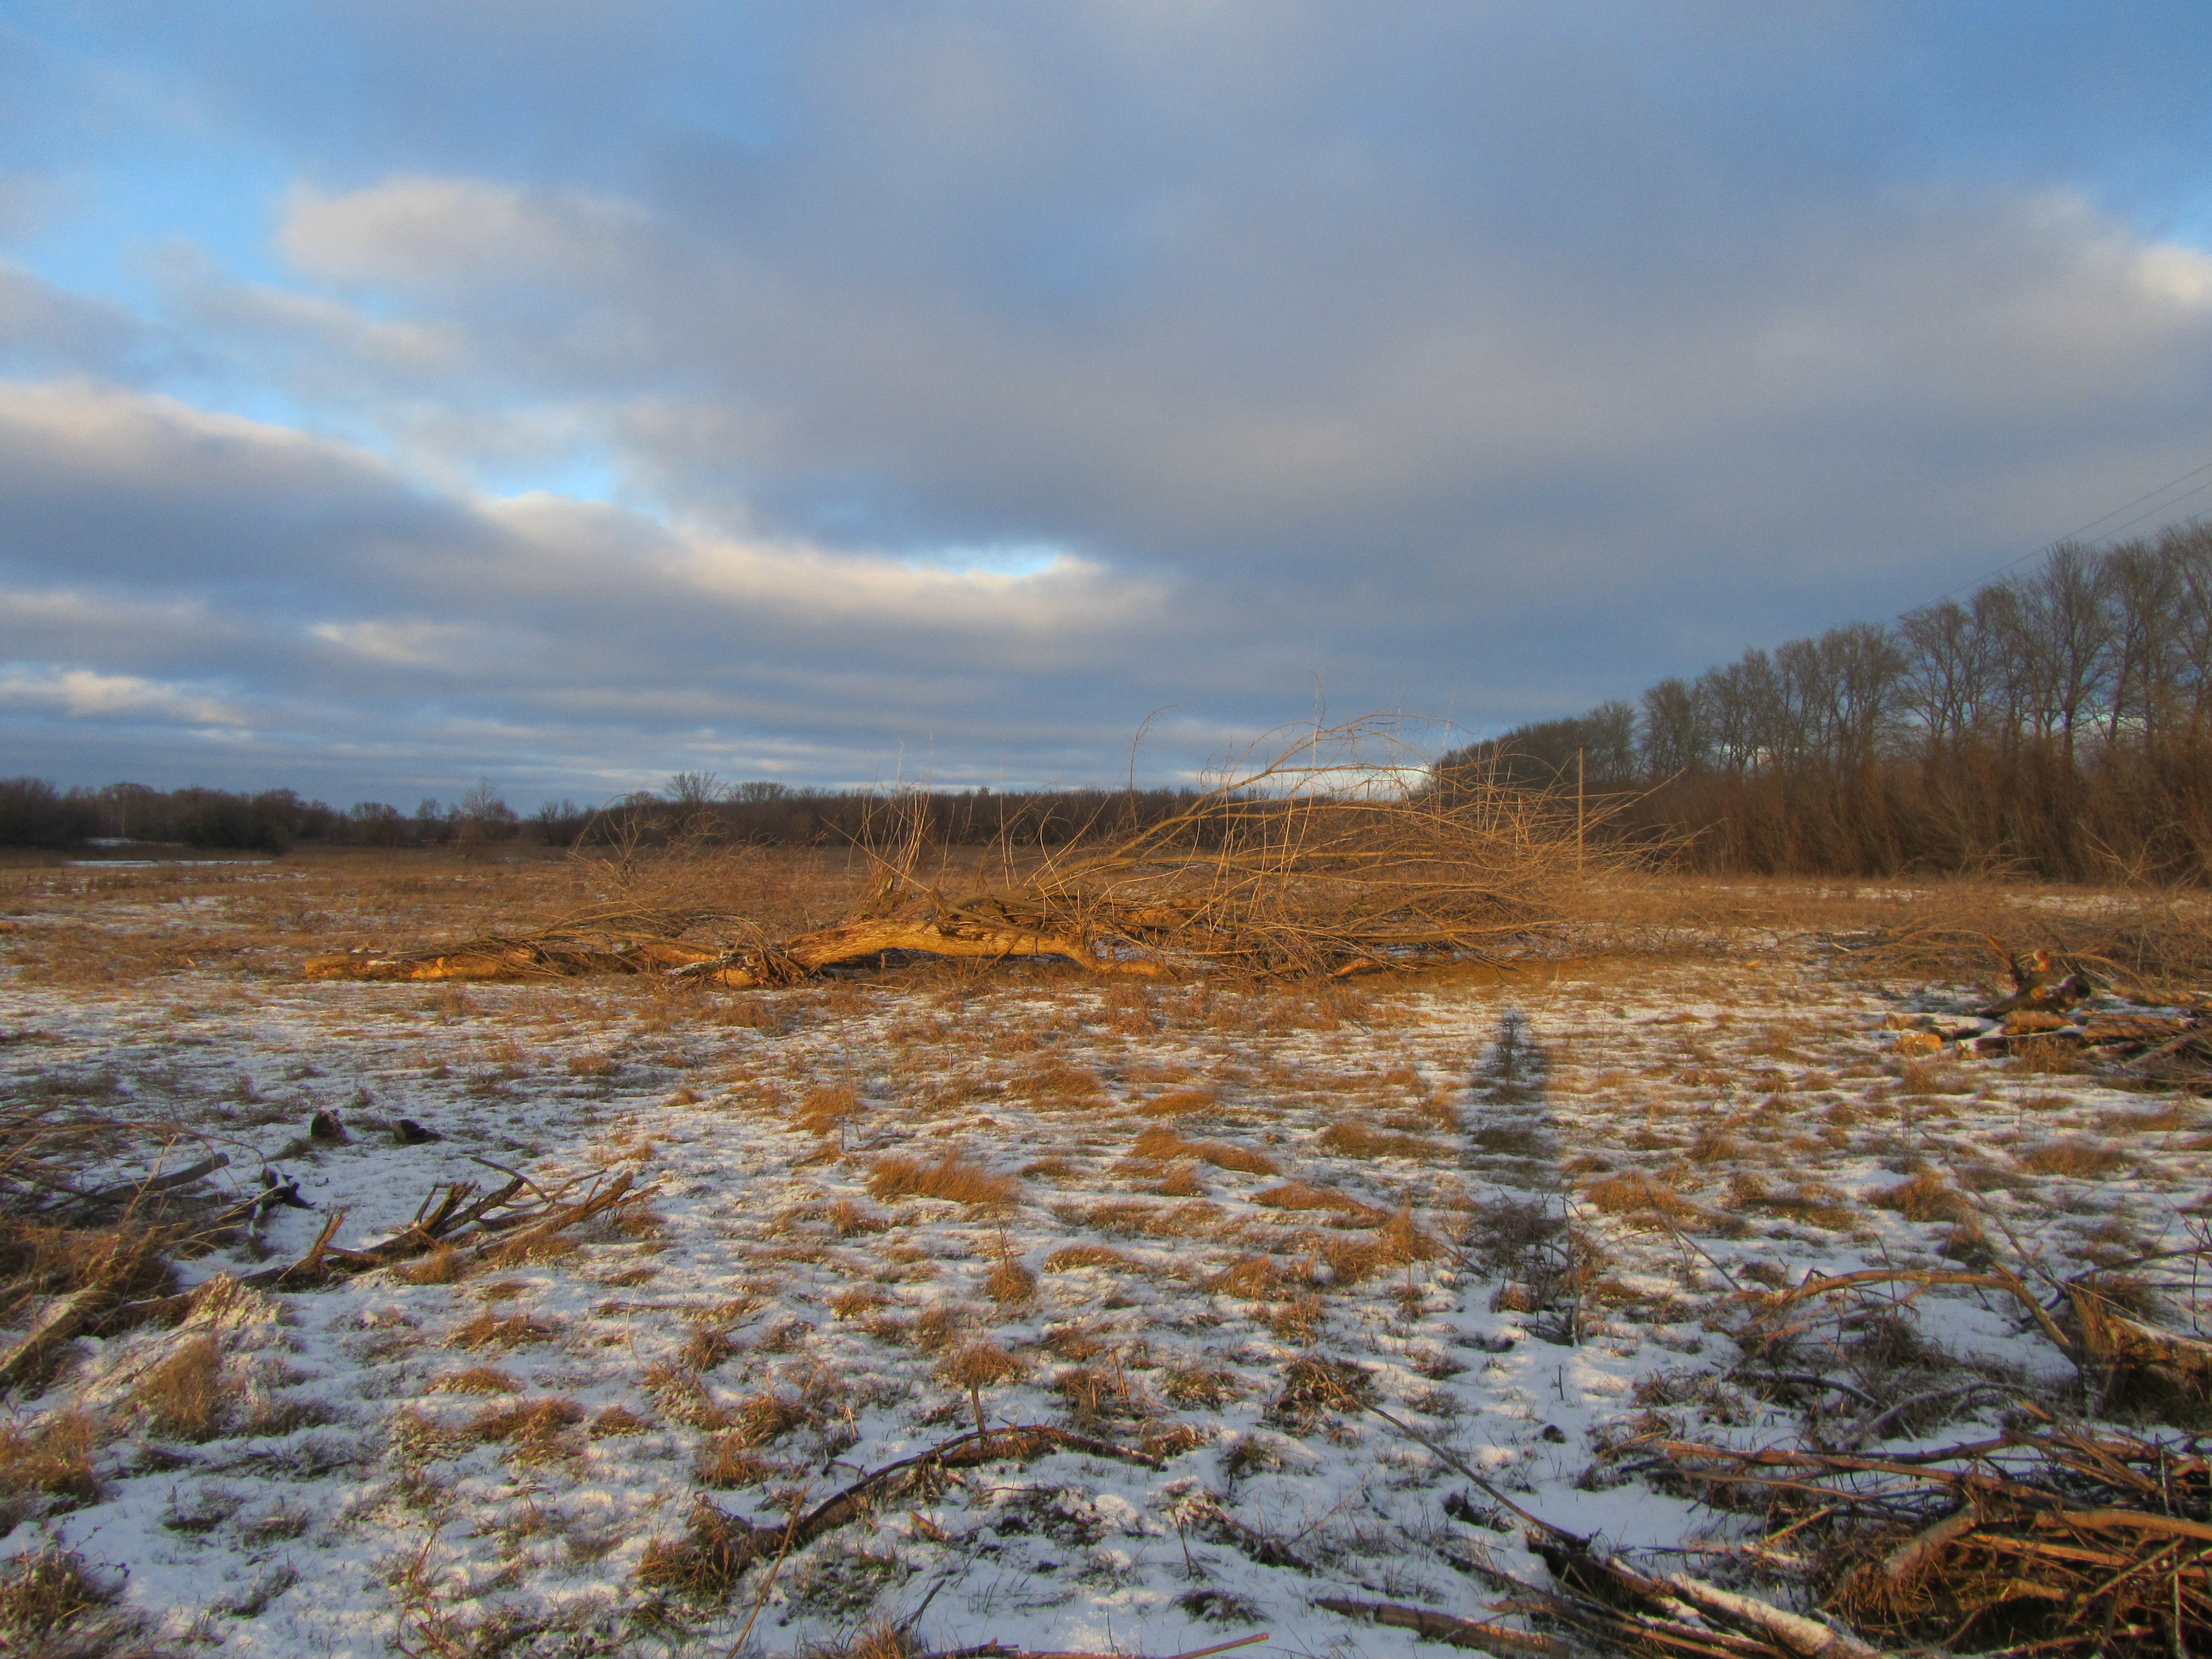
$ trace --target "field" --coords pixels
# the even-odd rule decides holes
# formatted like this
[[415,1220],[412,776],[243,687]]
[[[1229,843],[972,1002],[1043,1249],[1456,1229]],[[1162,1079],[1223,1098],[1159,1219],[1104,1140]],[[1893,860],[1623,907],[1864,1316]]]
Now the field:
[[[18,1382],[0,1433],[0,1554],[17,1558],[0,1622],[72,1607],[94,1650],[330,1656],[887,1651],[883,1628],[906,1625],[918,1645],[1178,1654],[1264,1630],[1272,1652],[1411,1653],[1416,1633],[1323,1601],[1495,1620],[1499,1573],[1548,1583],[1520,1510],[1668,1572],[1727,1559],[1746,1522],[1653,1471],[1656,1444],[1774,1445],[1820,1421],[1890,1452],[1975,1439],[2025,1402],[2063,1398],[2076,1369],[2007,1298],[1971,1284],[1893,1285],[1884,1322],[1841,1322],[1795,1393],[1747,1370],[1746,1310],[1811,1272],[1974,1270],[1996,1259],[2064,1275],[2201,1245],[2212,1218],[2212,1131],[2192,1095],[2028,1043],[2002,1057],[1899,1054],[1892,1017],[1987,999],[1965,968],[1857,948],[1936,912],[2036,924],[2124,904],[2081,891],[1646,884],[1622,895],[1620,924],[1555,940],[1516,966],[1291,987],[1100,980],[1054,966],[914,965],[781,989],[723,990],[618,977],[486,985],[307,982],[310,953],[454,939],[601,898],[591,866],[401,855],[141,867],[28,862],[0,872],[0,1079],[8,1108],[76,1133],[84,1188],[229,1157],[196,1191],[211,1214],[278,1176],[299,1194],[178,1261],[176,1317],[80,1339],[47,1376]],[[503,1186],[515,1171],[538,1188],[627,1173],[648,1198],[480,1251],[436,1250],[323,1285],[244,1284],[330,1237],[348,1249],[401,1232],[447,1182]],[[764,855],[719,866],[725,901],[786,926],[835,916],[861,878],[836,860]],[[795,1540],[790,1522],[869,1474],[979,1428],[1058,1431],[876,1489],[848,1522]],[[1786,1602],[1795,1557],[1774,1545],[1734,1581]],[[2136,1277],[2184,1328],[2203,1315],[2191,1284]],[[17,1261],[8,1344],[46,1312]],[[779,1529],[788,1548],[733,1557],[744,1522]]]

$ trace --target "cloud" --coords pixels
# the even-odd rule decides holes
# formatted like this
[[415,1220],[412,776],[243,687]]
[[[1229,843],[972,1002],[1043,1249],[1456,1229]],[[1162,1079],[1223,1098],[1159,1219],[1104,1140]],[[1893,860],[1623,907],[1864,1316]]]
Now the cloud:
[[240,726],[248,724],[246,715],[220,698],[132,676],[101,674],[84,670],[56,669],[49,665],[0,663],[0,706],[59,712],[76,720],[130,720],[139,723],[195,726]]
[[[1289,0],[931,6],[540,8],[387,0],[301,8],[248,2],[215,21],[100,16],[1,75],[0,167],[40,142],[70,156],[72,199],[118,201],[157,141],[246,179],[189,250],[137,258],[137,313],[37,265],[0,268],[0,361],[24,379],[0,387],[0,653],[64,672],[223,686],[259,712],[252,760],[630,779],[694,763],[866,777],[917,744],[955,777],[1111,775],[1126,732],[1163,702],[1197,710],[1153,752],[1166,773],[1305,702],[1316,672],[1341,706],[1451,710],[1482,725],[1565,709],[1783,635],[1911,605],[2200,462],[2212,432],[2212,260],[2185,234],[2203,182],[2172,159],[2212,128],[2184,68],[2212,23],[2178,8],[2150,25],[1848,0],[1784,21],[1712,6],[1410,4],[1371,15]],[[1008,568],[958,550],[1049,549]]]
[[111,302],[82,297],[43,279],[18,264],[0,261],[0,369],[21,374],[83,373],[119,375],[141,368],[158,348],[153,331],[127,308]]

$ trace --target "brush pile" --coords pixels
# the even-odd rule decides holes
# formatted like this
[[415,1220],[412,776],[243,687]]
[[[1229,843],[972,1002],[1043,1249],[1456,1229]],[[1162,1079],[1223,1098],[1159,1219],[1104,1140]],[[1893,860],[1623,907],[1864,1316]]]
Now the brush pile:
[[[1656,1578],[1568,1548],[1553,1565],[1555,1583],[1538,1598],[1551,1621],[1645,1652],[1749,1654],[1871,1653],[1865,1642],[1958,1652],[2137,1655],[2180,1653],[2212,1618],[2212,1460],[2203,1436],[2143,1422],[2201,1424],[2212,1413],[2212,1343],[2154,1320],[2159,1287],[2103,1270],[2032,1286],[2033,1269],[1996,1264],[1985,1271],[1880,1269],[1821,1279],[1758,1297],[1735,1340],[1745,1358],[1729,1380],[1773,1402],[1800,1404],[1808,1413],[1796,1444],[1743,1449],[1654,1434],[1638,1443],[1638,1470],[1725,1513],[1753,1517],[1753,1534],[1718,1548],[1744,1579],[1783,1577],[1810,1588],[1825,1613],[1847,1625],[1856,1637],[1803,1620],[1758,1632],[1680,1574]],[[1977,1290],[2012,1305],[2075,1369],[2072,1387],[2055,1389],[1951,1359],[1920,1341],[1906,1317],[1916,1301],[1937,1285]],[[1975,1403],[2009,1403],[1998,1432],[1934,1449],[1887,1450],[1881,1440],[1924,1431]],[[2158,1270],[2182,1295],[2212,1250],[2202,1245],[2130,1265]],[[1694,1633],[1717,1613],[1735,1635],[1719,1644]]]
[[526,979],[600,972],[656,973],[736,988],[796,982],[836,966],[904,957],[1061,957],[1094,972],[1152,976],[1216,969],[1261,978],[1337,976],[1450,959],[1486,958],[1568,918],[1584,877],[1602,860],[1581,850],[1573,799],[1459,781],[1449,793],[1429,786],[1427,773],[1401,759],[1363,759],[1379,728],[1362,724],[1305,733],[1269,763],[1239,768],[1166,821],[1119,833],[1103,823],[1066,848],[1020,862],[1002,848],[997,877],[948,894],[943,870],[926,877],[921,815],[890,827],[869,854],[879,874],[871,901],[837,924],[771,942],[733,916],[669,911],[657,921],[638,914],[586,915],[531,936],[498,936],[406,955],[331,954],[310,960],[308,977],[366,980]]
[[1814,1570],[1829,1583],[1826,1606],[1863,1635],[1887,1644],[1972,1652],[2029,1648],[2044,1654],[2172,1654],[2212,1626],[2212,1465],[2201,1437],[2045,1421],[1976,1443],[1893,1457],[1780,1449],[1749,1452],[1677,1442],[1661,1448],[1680,1478],[1716,1506],[1759,1514],[1770,1532],[1811,1533],[1820,1544]]

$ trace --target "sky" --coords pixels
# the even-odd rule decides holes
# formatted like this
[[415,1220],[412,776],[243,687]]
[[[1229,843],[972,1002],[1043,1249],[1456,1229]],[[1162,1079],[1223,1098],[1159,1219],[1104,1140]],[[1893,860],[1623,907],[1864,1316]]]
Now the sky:
[[516,804],[606,799],[688,770],[803,785],[1023,786],[1189,779],[1286,723],[1396,712],[1472,736],[1570,712],[1784,639],[1909,610],[2084,527],[2149,529],[2211,506],[2212,455],[2212,7],[2156,0],[0,0],[0,771],[76,785],[289,787],[337,802],[455,796],[484,780]]

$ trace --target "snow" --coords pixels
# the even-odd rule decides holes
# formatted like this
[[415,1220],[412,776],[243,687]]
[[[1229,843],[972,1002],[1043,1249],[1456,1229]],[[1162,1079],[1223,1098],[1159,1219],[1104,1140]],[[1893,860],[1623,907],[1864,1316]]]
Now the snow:
[[[2099,1079],[1949,1059],[1908,1073],[1885,1019],[1964,1003],[1841,978],[1818,936],[1764,932],[1709,955],[1545,965],[1391,989],[1280,994],[1003,975],[676,996],[632,981],[447,988],[313,982],[236,967],[177,969],[110,989],[0,979],[1,1054],[10,1096],[47,1091],[183,1132],[166,1165],[227,1149],[237,1193],[277,1169],[313,1207],[276,1213],[261,1241],[186,1263],[193,1281],[291,1259],[341,1210],[349,1247],[398,1231],[440,1182],[502,1179],[481,1159],[550,1179],[625,1168],[653,1187],[654,1227],[589,1230],[572,1252],[420,1284],[385,1271],[322,1290],[216,1299],[184,1327],[91,1341],[53,1390],[12,1407],[32,1426],[72,1406],[106,1415],[100,1500],[18,1525],[0,1554],[55,1544],[130,1570],[129,1598],[230,1656],[380,1656],[432,1620],[443,1640],[499,1619],[544,1628],[513,1652],[726,1652],[764,1589],[757,1567],[720,1610],[657,1604],[635,1576],[653,1540],[681,1538],[708,1431],[680,1385],[688,1344],[720,1330],[730,1355],[702,1374],[708,1407],[728,1417],[766,1393],[805,1403],[809,1421],[752,1449],[775,1468],[761,1483],[703,1494],[749,1521],[776,1520],[779,1490],[817,1503],[870,1470],[972,1428],[970,1401],[925,1345],[933,1314],[1016,1355],[1027,1377],[981,1391],[990,1422],[1068,1425],[1073,1371],[1111,1373],[1090,1434],[1123,1443],[1185,1423],[1201,1438],[1158,1469],[1069,1452],[960,1473],[932,1502],[901,1503],[791,1553],[766,1591],[751,1645],[786,1651],[921,1607],[926,1641],[1164,1654],[1265,1629],[1274,1650],[1380,1656],[1412,1653],[1414,1638],[1315,1608],[1328,1595],[1486,1617],[1493,1596],[1458,1566],[1478,1544],[1510,1571],[1544,1577],[1507,1516],[1476,1528],[1445,1512],[1498,1513],[1439,1457],[1370,1413],[1275,1407],[1291,1362],[1315,1355],[1361,1367],[1380,1404],[1545,1519],[1622,1548],[1676,1548],[1712,1534],[1717,1517],[1614,1471],[1601,1455],[1665,1412],[1690,1436],[1751,1445],[1786,1437],[1798,1415],[1729,1392],[1731,1289],[1879,1265],[1937,1265],[1948,1230],[1864,1201],[1917,1167],[1947,1172],[2052,1266],[2181,1242],[2203,1224],[2212,1146],[2190,1114]],[[1293,1180],[1334,1190],[1455,1240],[1511,1202],[1565,1218],[1605,1263],[1577,1308],[1520,1310],[1477,1244],[1346,1281],[1322,1257],[1375,1233],[1254,1200]],[[225,1431],[197,1443],[154,1435],[134,1401],[151,1368],[201,1336],[216,1338],[235,1399]],[[1912,1304],[1930,1339],[2030,1376],[2057,1363],[2008,1304],[1938,1289]],[[868,1193],[875,1158],[951,1151],[1019,1180],[1006,1212]],[[1271,1158],[1275,1175],[1192,1165],[1199,1192],[1154,1193],[1176,1170],[1130,1158],[1137,1134],[1156,1123]],[[543,1401],[574,1401],[578,1420],[542,1441],[481,1438],[484,1412]],[[2081,1176],[2027,1174],[2016,1154],[2066,1138],[2113,1150],[2115,1167]],[[1674,1222],[1586,1196],[1616,1175],[1654,1177],[1692,1207]],[[799,1124],[810,1091],[845,1089],[860,1103],[827,1139]],[[1405,1138],[1392,1156],[1354,1157],[1322,1141],[1346,1121]],[[1248,1300],[1217,1281],[1263,1251],[1288,1283]],[[993,1304],[984,1281],[1009,1256],[1037,1279],[1033,1304]],[[1177,1406],[1178,1376],[1218,1371],[1236,1397]],[[301,1138],[314,1109],[337,1109],[354,1139],[334,1147]],[[127,933],[164,908],[114,902],[99,923]],[[404,1147],[378,1127],[405,1116],[446,1138]],[[513,1395],[454,1392],[479,1367],[506,1371]],[[1147,1102],[1195,1090],[1216,1103],[1149,1117]],[[1047,1265],[1078,1244],[1119,1252],[1099,1266]],[[639,1432],[592,1432],[613,1407],[641,1419]],[[102,1178],[156,1167],[146,1140]],[[1963,1438],[1966,1419],[1903,1444]]]

